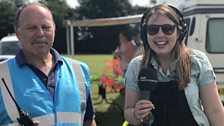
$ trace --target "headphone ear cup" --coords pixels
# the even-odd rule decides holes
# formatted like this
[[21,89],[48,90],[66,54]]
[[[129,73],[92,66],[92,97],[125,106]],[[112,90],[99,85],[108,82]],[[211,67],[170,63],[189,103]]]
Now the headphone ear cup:
[[141,29],[141,38],[143,42],[143,45],[145,49],[148,48],[149,44],[148,46],[147,36],[146,25],[143,25]]
[[187,31],[187,25],[185,21],[183,21],[184,19],[181,21],[181,25],[183,29],[183,31]]
[[147,39],[147,35],[146,24],[146,20],[145,22],[148,13],[150,12],[151,8],[148,8],[150,9],[146,11],[143,15],[141,19],[141,26],[140,24],[141,28],[140,32],[141,32],[140,36],[143,43],[144,49],[150,48],[149,47],[149,45]]
[[180,34],[177,40],[179,42],[183,41],[184,37],[188,36],[187,35],[187,31],[188,32],[186,23],[182,20],[180,22],[180,27],[182,27],[178,30],[180,30]]
[[177,40],[178,42],[182,42],[182,40],[183,40],[185,36],[183,32],[181,32]]
[[177,40],[178,42],[182,42],[185,36],[186,38],[188,31],[186,22],[185,22],[182,14],[177,8],[173,7],[175,6],[167,5],[174,10],[179,17],[179,23],[180,25],[178,29],[180,30],[180,34]]

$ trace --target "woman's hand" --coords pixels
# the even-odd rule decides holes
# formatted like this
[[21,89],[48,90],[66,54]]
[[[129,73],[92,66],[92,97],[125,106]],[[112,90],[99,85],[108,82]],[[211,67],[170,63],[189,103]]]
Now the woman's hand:
[[156,109],[155,108],[151,101],[147,100],[139,100],[136,104],[134,110],[134,114],[135,118],[142,121],[144,118],[148,116],[152,109]]
[[34,126],[38,126],[39,125],[39,121],[34,121]]

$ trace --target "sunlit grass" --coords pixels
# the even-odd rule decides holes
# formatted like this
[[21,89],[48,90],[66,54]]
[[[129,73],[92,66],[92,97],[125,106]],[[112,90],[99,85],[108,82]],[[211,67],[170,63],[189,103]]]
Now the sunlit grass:
[[70,57],[84,62],[89,66],[90,70],[90,75],[97,74],[101,74],[103,72],[104,68],[104,63],[105,61],[113,58],[112,55],[105,55],[101,54],[97,55],[98,54],[94,55],[90,55],[90,54],[88,55],[78,55],[70,56],[72,55],[67,55],[65,56]]
[[[122,124],[123,120],[123,118],[121,114],[123,112],[118,108],[110,104],[106,104],[105,100],[103,103],[97,105],[101,100],[101,98],[96,99],[99,95],[98,94],[98,83],[96,82],[92,83],[91,84],[90,91],[96,114],[96,116],[97,126],[119,126]],[[101,55],[103,54],[96,55],[92,55],[88,54],[90,55],[77,55],[73,56],[69,55],[65,55],[65,56],[85,62],[89,67],[91,76],[95,75],[99,75],[103,73],[105,69],[105,62],[106,60],[110,60],[114,57],[111,55]],[[119,93],[112,92],[108,92],[107,95],[110,99],[114,99],[116,102],[122,106],[123,106],[124,100],[124,99]]]

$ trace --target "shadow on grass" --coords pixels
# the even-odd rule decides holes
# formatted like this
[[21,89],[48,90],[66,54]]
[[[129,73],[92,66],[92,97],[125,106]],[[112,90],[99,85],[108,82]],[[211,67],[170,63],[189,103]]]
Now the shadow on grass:
[[94,93],[92,100],[93,98],[94,109],[95,107],[96,118],[97,126],[122,126],[122,124],[124,121],[123,113],[124,99],[124,95],[122,95],[118,92],[107,92],[106,95],[107,100],[103,99],[103,101],[101,95],[99,98],[98,95],[97,93]]

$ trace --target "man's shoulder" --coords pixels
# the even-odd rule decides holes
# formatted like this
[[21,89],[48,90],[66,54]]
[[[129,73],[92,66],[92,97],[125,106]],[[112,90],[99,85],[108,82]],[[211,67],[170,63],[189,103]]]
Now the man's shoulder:
[[11,58],[9,58],[5,60],[1,61],[0,62],[0,66],[4,65],[9,64],[10,61],[10,63],[14,61],[15,61],[15,57]]

